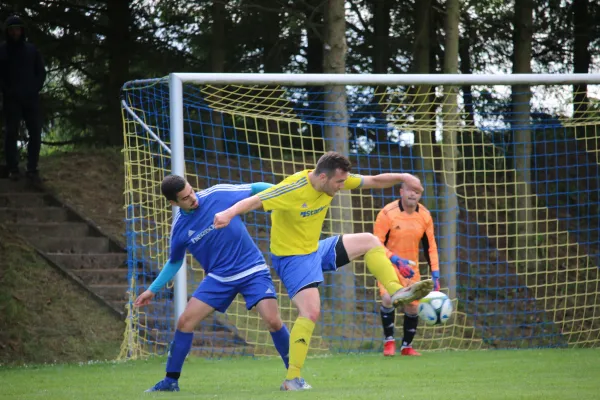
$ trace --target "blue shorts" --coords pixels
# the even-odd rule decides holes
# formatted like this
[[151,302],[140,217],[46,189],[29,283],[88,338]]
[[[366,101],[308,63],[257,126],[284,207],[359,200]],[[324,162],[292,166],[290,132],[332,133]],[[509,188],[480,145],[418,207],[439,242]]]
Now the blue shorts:
[[277,272],[291,299],[303,288],[311,284],[319,284],[323,282],[323,272],[334,271],[337,269],[336,262],[336,245],[341,236],[333,236],[326,239],[319,241],[318,249],[314,252],[306,255],[282,256],[278,256],[272,255],[272,266]]
[[248,311],[262,300],[269,298],[277,299],[276,293],[270,273],[265,270],[250,275],[231,282],[222,282],[210,276],[206,276],[193,294],[194,297],[212,307],[218,311],[224,313],[231,304],[238,293],[242,294],[245,300]]

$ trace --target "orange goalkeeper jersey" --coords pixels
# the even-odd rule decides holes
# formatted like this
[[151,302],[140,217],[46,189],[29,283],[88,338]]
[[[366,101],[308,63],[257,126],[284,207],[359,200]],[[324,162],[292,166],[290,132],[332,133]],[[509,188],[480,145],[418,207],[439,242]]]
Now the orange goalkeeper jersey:
[[386,205],[379,213],[374,225],[374,233],[386,247],[386,253],[389,258],[393,253],[402,258],[408,259],[417,262],[419,258],[419,244],[422,243],[426,259],[432,271],[439,271],[439,261],[436,241],[434,235],[434,227],[432,218],[429,211],[423,205],[418,204],[416,210],[411,214],[406,213],[399,199]]

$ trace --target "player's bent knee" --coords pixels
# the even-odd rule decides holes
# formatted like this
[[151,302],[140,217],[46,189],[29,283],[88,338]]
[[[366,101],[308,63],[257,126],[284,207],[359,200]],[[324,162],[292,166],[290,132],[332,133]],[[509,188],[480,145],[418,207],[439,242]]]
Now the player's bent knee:
[[177,330],[178,330],[182,332],[193,332],[194,329],[196,324],[196,321],[187,314],[183,313],[179,318],[177,324]]
[[381,297],[381,302],[384,307],[388,308],[392,308],[393,304],[392,305],[391,297],[388,293],[384,293]]
[[368,233],[367,232],[365,239],[366,244],[369,246],[369,250],[376,247],[382,246],[382,244],[380,240],[374,234]]
[[300,304],[296,303],[299,311],[299,316],[309,319],[314,322],[317,322],[320,316],[320,304],[316,303],[311,303],[313,304],[308,303]]
[[302,316],[309,319],[313,322],[317,322],[320,316],[320,310],[313,310],[315,311],[310,311],[300,316]]
[[196,326],[200,322],[214,311],[212,307],[200,300],[192,297],[188,303],[184,311],[179,318],[177,324],[177,329],[183,332],[193,332]]
[[416,304],[411,303],[406,305],[405,304],[404,311],[407,314],[413,315],[417,315],[418,313],[418,305]]
[[297,307],[299,312],[299,316],[305,318],[309,319],[314,322],[317,322],[320,316],[320,296],[317,287],[309,287],[299,291],[292,299],[293,303]]
[[320,309],[318,308],[307,308],[299,311],[299,316],[309,319],[314,322],[317,322],[320,316]]
[[263,317],[263,320],[267,326],[267,328],[270,332],[274,332],[278,331],[282,328],[283,324],[283,323],[279,315],[273,315],[271,316],[267,316]]
[[372,249],[378,247],[382,247],[382,245],[378,238],[374,235],[370,233],[365,232],[363,233],[351,234],[343,235],[344,246],[347,252],[350,259],[352,260],[363,255]]

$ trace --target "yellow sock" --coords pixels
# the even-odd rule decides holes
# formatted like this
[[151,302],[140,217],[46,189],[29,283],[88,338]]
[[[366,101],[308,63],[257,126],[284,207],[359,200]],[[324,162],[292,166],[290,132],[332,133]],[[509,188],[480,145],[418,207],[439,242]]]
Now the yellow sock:
[[395,270],[395,268],[386,255],[384,247],[378,246],[368,251],[364,256],[366,265],[371,274],[382,284],[390,295],[394,294],[396,291],[402,288]]
[[290,334],[289,365],[286,378],[287,380],[296,378],[301,376],[300,372],[306,359],[312,334],[315,327],[315,323],[309,319],[304,317],[298,317],[294,324]]

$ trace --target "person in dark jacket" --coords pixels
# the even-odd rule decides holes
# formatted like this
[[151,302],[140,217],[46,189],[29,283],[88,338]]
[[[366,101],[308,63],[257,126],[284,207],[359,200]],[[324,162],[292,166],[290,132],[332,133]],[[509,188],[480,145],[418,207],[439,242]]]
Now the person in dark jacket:
[[3,111],[5,122],[5,156],[10,179],[19,179],[19,157],[17,143],[20,123],[24,119],[29,137],[28,148],[27,177],[36,179],[38,175],[38,163],[41,145],[41,132],[42,126],[39,94],[45,82],[46,72],[41,54],[34,45],[26,41],[26,34],[22,20],[16,16],[10,16],[5,23],[5,29],[6,41],[0,45],[0,90],[3,95]]

